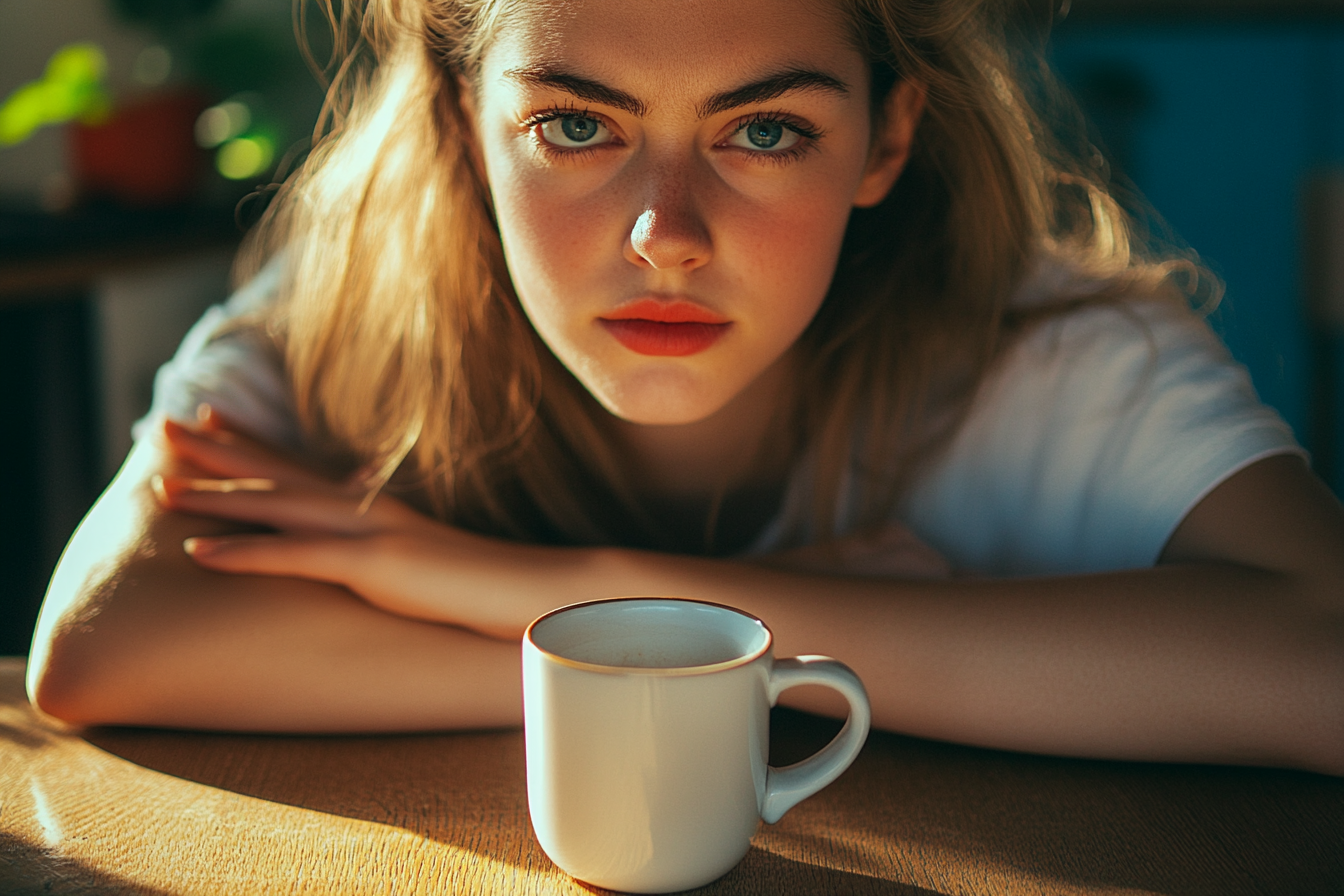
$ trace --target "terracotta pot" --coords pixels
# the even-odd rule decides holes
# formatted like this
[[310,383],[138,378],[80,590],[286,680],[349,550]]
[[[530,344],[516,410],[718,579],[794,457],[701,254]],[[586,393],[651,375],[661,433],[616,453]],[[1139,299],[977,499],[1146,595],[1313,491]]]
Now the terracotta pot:
[[165,206],[191,200],[207,167],[208,156],[197,146],[194,137],[195,120],[207,103],[198,94],[182,92],[157,94],[118,108],[109,119],[99,125],[72,124],[70,131],[73,172],[82,194],[109,197],[131,206]]

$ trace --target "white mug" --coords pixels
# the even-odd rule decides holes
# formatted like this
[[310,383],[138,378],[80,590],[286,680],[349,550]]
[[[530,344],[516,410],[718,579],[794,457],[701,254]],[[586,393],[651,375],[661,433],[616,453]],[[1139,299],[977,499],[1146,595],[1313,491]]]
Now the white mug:
[[[642,893],[670,892],[704,885],[726,873],[745,856],[760,818],[774,824],[790,808],[837,778],[859,753],[870,727],[870,708],[862,683],[848,667],[824,656],[774,660],[771,632],[757,617],[721,605],[673,598],[625,598],[571,605],[541,617],[530,625],[523,639],[523,675],[528,793],[531,819],[539,844],[556,865],[577,879],[603,888]],[[850,704],[849,718],[835,740],[814,756],[784,768],[768,767],[769,710],[783,690],[801,684],[821,684],[838,690]]]

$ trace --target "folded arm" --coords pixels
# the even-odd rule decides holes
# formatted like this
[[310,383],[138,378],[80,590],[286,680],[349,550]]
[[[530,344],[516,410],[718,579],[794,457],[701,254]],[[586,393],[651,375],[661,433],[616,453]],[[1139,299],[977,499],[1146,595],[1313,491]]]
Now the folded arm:
[[194,728],[300,732],[374,731],[512,725],[521,721],[518,645],[483,637],[463,629],[386,613],[333,584],[289,577],[227,575],[201,568],[182,549],[184,538],[256,528],[165,510],[152,489],[153,476],[197,476],[203,473],[151,440],[143,441],[74,535],[51,582],[35,635],[28,673],[29,694],[40,708],[67,721],[85,724],[134,724]]
[[[517,639],[530,618],[568,602],[624,594],[682,595],[736,605],[767,619],[777,637],[776,654],[826,653],[851,664],[867,684],[879,727],[986,746],[1084,756],[1287,765],[1344,774],[1344,511],[1296,457],[1272,458],[1254,465],[1215,489],[1180,525],[1157,568],[1101,575],[1028,580],[909,581],[797,572],[750,564],[617,549],[561,549],[504,543],[450,529],[383,498],[362,515],[353,490],[309,478],[265,456],[185,430],[171,430],[172,453],[143,446],[84,526],[58,572],[39,628],[30,687],[42,708],[75,720],[278,730],[379,730],[515,723],[519,716]],[[201,514],[265,525],[279,533],[194,541],[194,561],[180,547],[183,537],[239,530]],[[97,526],[128,519],[147,534],[108,552]],[[195,488],[184,476],[207,475],[275,481],[276,487]],[[790,697],[805,708],[829,710],[821,695],[801,690]],[[155,471],[169,474],[157,501],[149,484]]]

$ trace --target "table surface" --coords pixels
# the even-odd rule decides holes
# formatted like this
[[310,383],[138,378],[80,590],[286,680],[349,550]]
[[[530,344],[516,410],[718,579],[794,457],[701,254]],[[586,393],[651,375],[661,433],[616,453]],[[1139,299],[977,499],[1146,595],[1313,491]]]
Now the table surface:
[[[11,894],[346,894],[593,894],[558,871],[537,847],[528,823],[522,736],[518,731],[363,737],[248,736],[123,729],[74,730],[39,716],[22,695],[22,659],[0,659],[0,893]],[[1344,894],[1344,780],[1288,771],[1097,762],[1017,755],[874,733],[855,765],[833,785],[795,808],[777,826],[762,825],[743,864],[701,892],[708,894],[1176,894]],[[773,746],[794,760],[829,736],[831,723],[793,712],[775,718]]]

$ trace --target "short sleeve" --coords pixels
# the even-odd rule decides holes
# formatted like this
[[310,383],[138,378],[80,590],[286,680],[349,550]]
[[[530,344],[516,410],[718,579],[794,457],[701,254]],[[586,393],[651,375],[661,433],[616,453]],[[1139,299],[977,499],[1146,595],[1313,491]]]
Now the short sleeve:
[[1151,302],[1087,307],[1036,326],[1013,346],[983,385],[961,430],[947,450],[916,482],[902,508],[903,521],[960,569],[988,575],[1030,575],[1095,572],[1153,566],[1176,526],[1201,499],[1226,478],[1261,458],[1282,453],[1303,453],[1286,424],[1258,400],[1245,369],[1234,362],[1205,323],[1181,307]]
[[155,376],[153,401],[149,413],[133,426],[133,435],[139,440],[153,421],[166,417],[185,421],[194,419],[197,406],[208,402],[229,420],[260,440],[293,450],[300,447],[302,438],[280,357],[271,341],[255,327],[239,324],[241,318],[261,312],[274,300],[281,272],[277,259],[222,305],[212,306],[187,334],[173,358],[161,367]]

